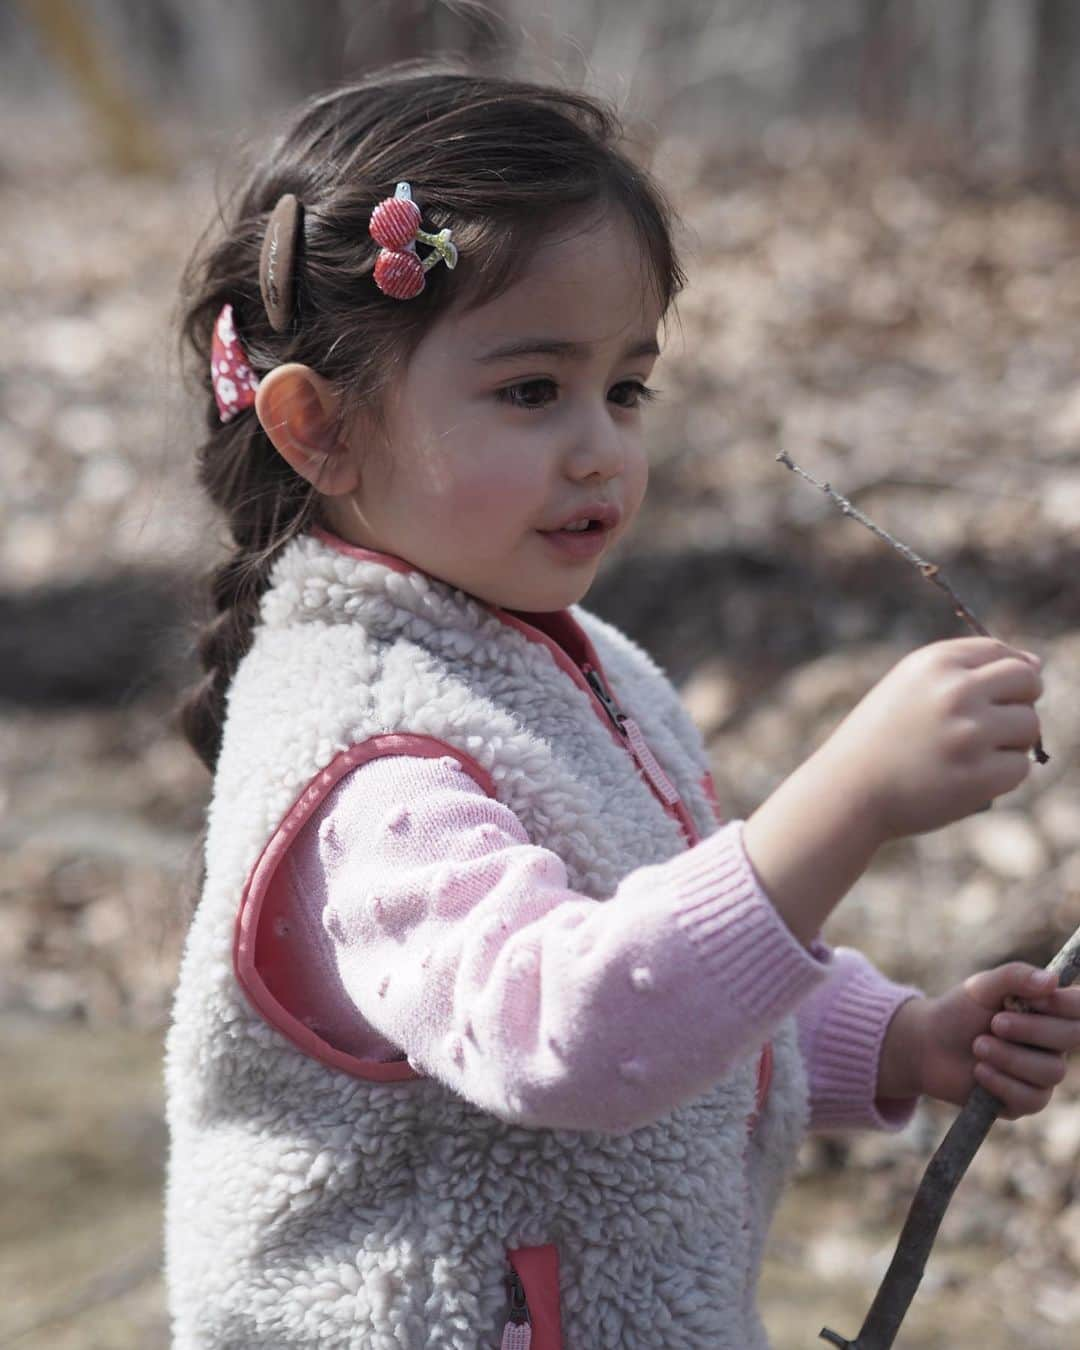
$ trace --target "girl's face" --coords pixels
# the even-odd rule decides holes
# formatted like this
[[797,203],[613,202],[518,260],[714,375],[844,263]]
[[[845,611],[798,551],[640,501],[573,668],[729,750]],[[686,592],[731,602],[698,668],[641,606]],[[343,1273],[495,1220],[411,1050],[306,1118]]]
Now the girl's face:
[[[347,442],[360,465],[360,483],[351,494],[323,498],[327,525],[354,543],[398,555],[420,569],[492,604],[527,611],[557,610],[582,599],[592,582],[602,556],[631,525],[644,497],[648,472],[642,432],[644,386],[658,354],[659,301],[653,299],[645,261],[628,223],[612,220],[561,230],[542,244],[519,279],[498,298],[467,313],[446,312],[431,326],[388,394],[384,411],[385,444],[371,455],[367,422],[354,423]],[[549,534],[556,527],[597,514],[604,507],[611,513],[603,532]]]

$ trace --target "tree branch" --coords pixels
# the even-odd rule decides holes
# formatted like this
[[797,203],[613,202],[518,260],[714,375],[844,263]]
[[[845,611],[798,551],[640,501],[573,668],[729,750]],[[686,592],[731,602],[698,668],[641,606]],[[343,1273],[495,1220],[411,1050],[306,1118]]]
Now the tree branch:
[[[850,1341],[830,1329],[823,1327],[818,1337],[844,1350],[890,1350],[923,1276],[928,1258],[946,1210],[960,1181],[1002,1108],[1002,1103],[980,1085],[976,1085],[932,1158],[919,1185],[899,1237],[896,1250],[856,1340]],[[1059,988],[1074,983],[1080,975],[1080,928],[1046,967],[1059,976]],[[1030,1011],[1030,1005],[1023,999],[1012,999],[1009,1005],[1020,1011]]]
[[[974,634],[987,637],[993,636],[956,593],[941,572],[939,566],[922,558],[909,547],[893,537],[863,514],[845,497],[833,489],[829,483],[820,481],[796,464],[784,450],[775,455],[778,461],[821,490],[835,503],[844,514],[852,517],[889,545],[920,571],[922,576],[944,591],[952,604],[954,612]],[[1034,759],[1042,765],[1050,760],[1039,738],[1033,750]]]

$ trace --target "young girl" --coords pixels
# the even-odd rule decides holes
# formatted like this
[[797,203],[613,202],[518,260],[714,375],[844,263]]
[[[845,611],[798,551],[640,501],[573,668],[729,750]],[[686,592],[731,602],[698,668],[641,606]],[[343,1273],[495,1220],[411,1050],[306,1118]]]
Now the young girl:
[[[719,818],[702,742],[660,668],[621,633],[580,606],[603,556],[632,526],[647,484],[642,414],[663,321],[683,281],[659,188],[620,151],[614,115],[584,97],[499,79],[406,69],[341,90],[307,105],[241,194],[223,238],[192,265],[186,331],[204,371],[211,430],[199,456],[202,481],[227,516],[235,551],[212,575],[218,617],[199,645],[207,679],[185,710],[185,732],[214,775],[201,899],[188,934],[168,1041],[167,1279],[176,1350],[601,1348],[766,1347],[754,1296],[768,1220],[807,1129],[903,1126],[921,1093],[960,1103],[977,1079],[1001,1098],[1010,1117],[1043,1108],[1078,1037],[1076,998],[1021,963],[980,974],[938,1000],[889,982],[859,953],[825,946],[818,930],[884,841],[945,825],[1020,784],[1038,733],[1039,659],[983,638],[939,642],[905,657],[748,822]],[[1036,998],[1041,1014],[994,1016],[1008,992]]]

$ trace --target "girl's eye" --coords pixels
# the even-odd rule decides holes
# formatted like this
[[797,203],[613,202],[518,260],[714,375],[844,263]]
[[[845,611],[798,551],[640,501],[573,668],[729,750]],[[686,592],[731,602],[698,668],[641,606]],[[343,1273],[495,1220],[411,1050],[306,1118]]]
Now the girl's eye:
[[[557,391],[554,381],[545,378],[526,381],[497,390],[497,397],[502,401],[516,407],[527,409],[541,409],[556,398]],[[614,386],[609,396],[619,407],[636,408],[657,397],[657,391],[638,381],[624,381]]]
[[554,396],[555,386],[553,381],[545,379],[533,379],[497,390],[497,398],[513,406],[528,409],[536,409],[544,407]]
[[[623,397],[614,400],[622,406],[632,408],[640,407],[657,397],[656,390],[638,381],[626,381],[615,386],[612,391],[612,397],[621,390]],[[623,402],[624,396],[629,401]]]

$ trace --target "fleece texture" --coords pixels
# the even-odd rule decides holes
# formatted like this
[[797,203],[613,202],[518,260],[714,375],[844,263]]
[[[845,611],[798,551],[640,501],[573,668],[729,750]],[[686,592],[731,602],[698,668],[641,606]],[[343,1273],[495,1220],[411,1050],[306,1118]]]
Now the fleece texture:
[[[372,737],[394,732],[436,737],[480,765],[534,842],[559,854],[573,889],[605,900],[629,871],[661,864],[686,849],[686,839],[584,692],[539,644],[476,600],[439,581],[334,547],[316,534],[292,540],[276,561],[253,641],[229,690],[224,738],[208,815],[205,888],[185,944],[166,1050],[167,1117],[170,1134],[165,1217],[166,1277],[175,1350],[390,1350],[495,1350],[506,1315],[506,1251],[552,1243],[558,1250],[564,1343],[575,1350],[767,1350],[753,1298],[767,1226],[808,1121],[808,1091],[794,1017],[785,1015],[766,1033],[773,1044],[772,1087],[748,1146],[760,1048],[652,1120],[636,1118],[631,1088],[607,1131],[529,1126],[511,1093],[501,1114],[482,1109],[435,1077],[376,1082],[338,1071],[304,1053],[262,1017],[241,989],[232,963],[237,911],[254,868],[295,802],[337,756]],[[664,674],[635,643],[576,605],[616,700],[636,721],[703,838],[716,829],[701,739]]]

